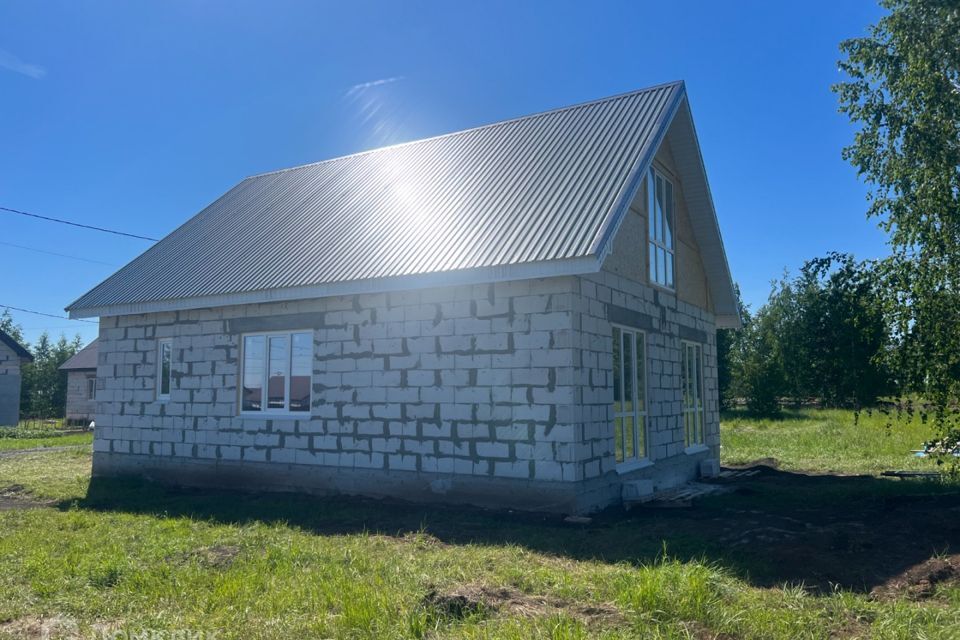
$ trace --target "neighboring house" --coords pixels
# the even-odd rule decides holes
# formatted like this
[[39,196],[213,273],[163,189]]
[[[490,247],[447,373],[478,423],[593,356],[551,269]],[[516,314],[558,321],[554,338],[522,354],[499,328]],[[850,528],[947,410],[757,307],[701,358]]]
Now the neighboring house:
[[247,178],[121,270],[68,307],[71,317],[100,317],[95,475],[135,473],[183,484],[377,495],[562,512],[586,512],[718,471],[719,427],[715,328],[740,326],[736,301],[684,85],[672,83],[597,101],[396,146]]
[[28,350],[8,334],[0,329],[0,426],[13,426],[19,424],[20,401],[22,377],[21,372],[21,365],[26,362],[33,362],[33,357]]
[[81,423],[86,425],[94,420],[96,409],[96,385],[98,340],[96,339],[65,362],[59,369],[67,372],[66,416],[67,422],[72,424]]

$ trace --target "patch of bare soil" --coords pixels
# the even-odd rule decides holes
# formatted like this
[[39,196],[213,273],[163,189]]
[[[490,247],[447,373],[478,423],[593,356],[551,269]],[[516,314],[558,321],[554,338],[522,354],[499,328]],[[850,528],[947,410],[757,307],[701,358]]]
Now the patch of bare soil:
[[0,511],[18,510],[44,507],[53,503],[49,501],[41,501],[34,499],[22,485],[11,485],[0,489]]
[[192,561],[196,561],[203,566],[216,569],[222,569],[227,568],[232,564],[236,557],[240,552],[240,548],[234,545],[215,545],[211,546],[199,548],[191,551],[176,554],[170,559],[176,562],[184,563]]
[[76,623],[69,618],[57,617],[46,617],[28,616],[0,623],[0,634],[21,640],[80,640],[82,636]]
[[432,590],[424,597],[422,605],[449,619],[460,619],[477,614],[501,614],[532,618],[562,613],[592,626],[615,626],[622,623],[623,617],[617,608],[608,604],[581,604],[558,598],[525,594],[512,587],[492,587],[488,585],[474,583],[458,586],[444,591]]
[[931,598],[939,586],[960,584],[960,554],[941,557],[933,557],[891,578],[885,583],[874,588],[871,592],[871,596],[877,599],[894,600],[906,598],[914,600],[921,600]]

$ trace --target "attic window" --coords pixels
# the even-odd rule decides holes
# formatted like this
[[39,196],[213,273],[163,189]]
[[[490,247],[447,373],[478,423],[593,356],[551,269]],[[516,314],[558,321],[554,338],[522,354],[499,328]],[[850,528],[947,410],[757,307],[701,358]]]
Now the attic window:
[[648,188],[649,201],[648,210],[649,234],[648,254],[650,281],[665,288],[674,289],[674,205],[673,184],[663,174],[651,168],[649,175]]

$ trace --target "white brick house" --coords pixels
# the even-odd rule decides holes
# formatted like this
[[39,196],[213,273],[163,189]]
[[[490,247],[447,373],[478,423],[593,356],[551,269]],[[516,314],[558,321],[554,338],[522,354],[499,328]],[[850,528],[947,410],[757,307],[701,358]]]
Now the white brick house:
[[7,426],[16,426],[19,422],[22,373],[22,364],[33,361],[33,357],[28,350],[10,335],[0,329],[0,427]]
[[94,474],[134,473],[183,484],[364,494],[563,512],[585,512],[618,502],[625,493],[666,488],[690,480],[717,460],[719,448],[715,329],[739,325],[733,288],[683,85],[673,83],[559,110],[247,179],[68,308],[72,317],[100,317]]

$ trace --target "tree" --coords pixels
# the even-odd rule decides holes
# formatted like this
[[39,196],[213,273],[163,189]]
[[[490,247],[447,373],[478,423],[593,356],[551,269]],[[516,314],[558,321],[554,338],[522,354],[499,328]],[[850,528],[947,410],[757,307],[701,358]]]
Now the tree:
[[22,372],[23,379],[21,389],[21,413],[31,417],[61,417],[65,414],[66,394],[66,373],[58,369],[62,364],[80,350],[82,343],[79,334],[70,342],[62,333],[56,344],[51,341],[48,334],[43,332],[32,349],[33,362],[24,364]]
[[775,308],[768,303],[762,307],[744,328],[743,345],[740,361],[739,382],[746,401],[747,410],[752,414],[766,416],[775,416],[781,412],[780,399],[784,394],[786,382],[781,349],[778,339],[779,335],[779,316]]
[[889,237],[892,255],[882,266],[890,296],[887,311],[892,319],[897,348],[893,353],[898,376],[932,405],[935,424],[948,438],[960,437],[955,412],[950,410],[960,395],[960,217],[960,7],[956,0],[881,0],[889,13],[870,28],[868,36],[844,41],[840,47],[844,57],[839,66],[849,79],[834,86],[842,110],[858,128],[852,144],[842,153],[871,187],[868,215],[879,220]]
[[872,263],[857,263],[850,254],[832,254],[806,262],[794,287],[797,292],[798,326],[794,334],[802,337],[807,372],[804,381],[804,388],[827,405],[844,406],[852,404],[857,407],[874,404],[878,397],[891,391],[890,380],[884,360],[890,344],[890,328],[882,305],[883,293],[876,269]]
[[733,408],[737,398],[745,397],[741,382],[742,360],[744,349],[744,339],[750,320],[749,309],[742,302],[739,286],[735,284],[734,289],[742,325],[741,329],[718,329],[717,334],[717,353],[719,401],[722,410],[727,410]]
[[23,337],[22,327],[15,323],[9,309],[5,308],[0,316],[0,329],[9,335],[15,340],[22,345],[27,346]]

